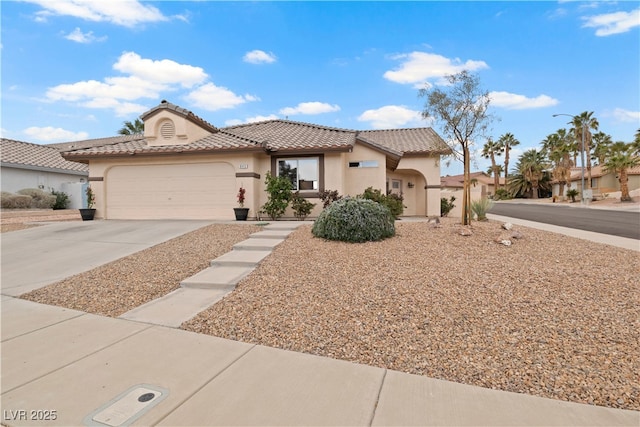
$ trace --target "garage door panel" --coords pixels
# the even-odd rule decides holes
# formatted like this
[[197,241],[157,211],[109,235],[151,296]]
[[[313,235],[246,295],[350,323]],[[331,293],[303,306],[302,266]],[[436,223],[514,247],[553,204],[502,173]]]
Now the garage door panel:
[[114,219],[233,219],[233,209],[236,205],[235,200],[236,184],[234,167],[227,163],[215,162],[203,164],[144,165],[136,166],[117,166],[112,168],[105,178],[107,201],[107,218]]

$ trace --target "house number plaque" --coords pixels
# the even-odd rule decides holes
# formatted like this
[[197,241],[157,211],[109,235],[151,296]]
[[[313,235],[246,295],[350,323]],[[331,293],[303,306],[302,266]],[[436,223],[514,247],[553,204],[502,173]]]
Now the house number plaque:
[[248,164],[246,163],[240,163],[239,168],[242,169],[248,169]]

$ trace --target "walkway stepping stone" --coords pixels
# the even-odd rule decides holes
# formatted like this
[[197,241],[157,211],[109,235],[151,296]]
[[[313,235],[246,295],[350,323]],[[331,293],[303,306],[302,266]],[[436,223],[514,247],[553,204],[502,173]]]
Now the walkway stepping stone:
[[284,239],[266,238],[250,238],[234,245],[233,248],[235,250],[250,250],[265,251],[269,251],[273,250],[276,246],[284,241]]
[[246,276],[253,271],[254,267],[242,266],[212,266],[182,281],[180,285],[184,288],[217,289],[224,289],[233,290],[236,284],[242,280]]
[[233,250],[211,261],[211,266],[221,266],[252,267],[256,266],[271,253],[271,251],[249,250]]
[[269,238],[284,239],[295,230],[279,229],[277,230],[266,230],[254,233],[249,236],[249,238]]

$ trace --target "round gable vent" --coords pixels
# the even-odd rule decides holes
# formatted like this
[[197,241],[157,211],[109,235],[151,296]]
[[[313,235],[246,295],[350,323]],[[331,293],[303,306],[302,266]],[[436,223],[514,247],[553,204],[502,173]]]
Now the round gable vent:
[[163,139],[172,139],[175,135],[175,127],[173,122],[171,121],[166,121],[161,125],[160,129],[160,133]]

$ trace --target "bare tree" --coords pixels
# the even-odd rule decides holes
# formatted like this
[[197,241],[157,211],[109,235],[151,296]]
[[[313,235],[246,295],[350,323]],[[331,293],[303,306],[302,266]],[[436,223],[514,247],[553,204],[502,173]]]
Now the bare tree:
[[481,89],[478,75],[465,71],[456,74],[444,76],[449,84],[442,89],[438,88],[419,90],[419,96],[428,98],[421,116],[425,118],[433,117],[442,124],[442,131],[457,158],[462,157],[464,168],[464,176],[462,210],[462,225],[469,225],[472,219],[470,181],[470,148],[473,144],[474,139],[484,134],[493,118],[487,111],[490,101],[488,92]]

